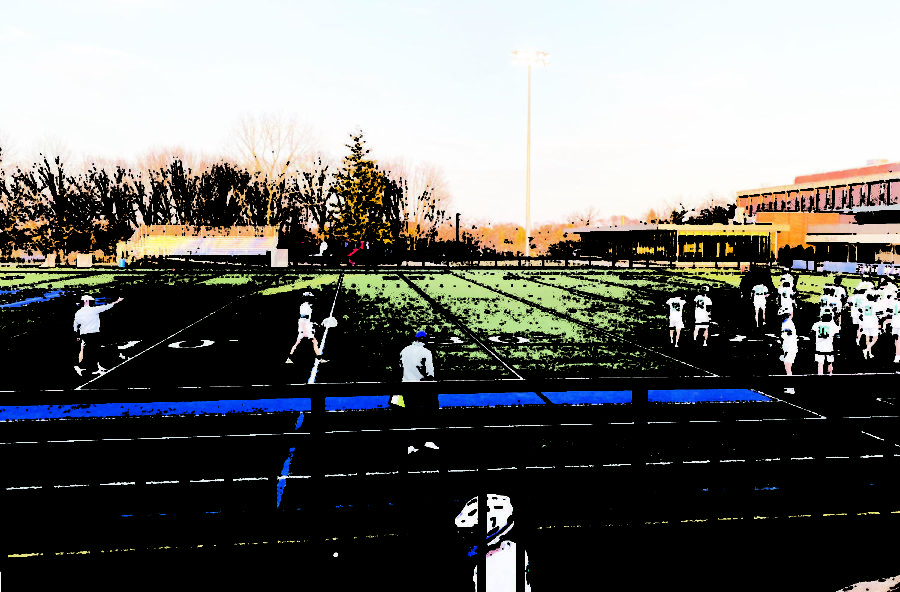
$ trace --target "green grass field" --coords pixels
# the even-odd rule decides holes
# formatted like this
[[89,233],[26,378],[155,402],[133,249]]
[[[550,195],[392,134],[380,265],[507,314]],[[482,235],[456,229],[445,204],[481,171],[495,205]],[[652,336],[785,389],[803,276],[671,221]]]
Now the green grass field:
[[[411,269],[345,273],[337,294],[340,270],[291,271],[179,270],[44,270],[6,269],[0,273],[0,329],[9,352],[19,349],[38,349],[46,340],[71,337],[71,320],[82,294],[91,293],[101,302],[125,297],[108,326],[132,328],[132,333],[121,339],[141,340],[139,327],[161,339],[210,316],[197,330],[219,334],[225,327],[258,323],[249,329],[261,336],[260,347],[283,348],[269,343],[292,343],[301,294],[308,289],[317,294],[313,320],[321,321],[334,305],[339,324],[328,336],[327,356],[332,362],[319,370],[319,382],[392,382],[400,375],[399,353],[417,329],[427,330],[440,380],[494,380],[539,377],[734,375],[748,370],[779,374],[774,335],[778,330],[772,303],[768,328],[751,336],[749,310],[738,289],[743,275],[733,270],[585,268],[511,269]],[[685,325],[679,350],[669,344],[666,300],[681,291],[690,302],[704,284],[711,287],[713,325],[708,349],[692,343],[693,316],[690,304],[684,314]],[[797,275],[802,307],[795,320],[801,334],[813,323],[811,315],[823,285],[834,277],[804,272]],[[860,278],[847,276],[843,283],[850,293]],[[802,344],[796,371],[810,371],[803,358]],[[229,364],[227,351],[214,364]],[[249,367],[264,377],[269,369]],[[775,285],[781,271],[771,270]],[[196,368],[199,375],[215,369]]]

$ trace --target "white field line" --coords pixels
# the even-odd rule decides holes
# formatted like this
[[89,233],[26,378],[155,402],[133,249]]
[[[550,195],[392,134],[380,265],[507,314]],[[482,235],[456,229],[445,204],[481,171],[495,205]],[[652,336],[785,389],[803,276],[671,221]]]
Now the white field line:
[[[337,285],[332,307],[328,317],[332,317],[335,309],[337,300],[345,271],[342,271]],[[314,362],[314,366],[311,370],[310,376],[308,380],[308,384],[314,384],[316,379],[319,362],[319,358],[317,357]],[[320,348],[320,349],[324,355],[325,345],[329,328],[329,327],[325,327]]]
[[719,375],[664,353],[653,348],[648,347],[579,320],[527,299],[505,291],[498,288],[491,287],[474,280],[465,277],[452,272],[447,272],[458,278],[521,301],[529,305],[570,321],[582,326],[590,330],[601,333],[615,340],[627,343],[633,346],[646,351],[663,357],[675,362],[689,367],[700,372],[717,378]]
[[[486,345],[466,326],[446,307],[437,302],[437,300],[429,296],[426,300],[429,298],[441,307],[439,311],[443,316],[448,317],[450,321],[460,327],[467,334],[471,337],[480,348],[495,359],[509,372],[518,380],[524,380],[524,378],[510,366],[490,347]],[[419,286],[415,286],[409,278],[404,275],[402,277],[406,283],[412,287],[416,291],[420,291],[423,295],[426,292]],[[456,275],[451,272],[447,272],[451,275]]]
[[119,368],[147,352],[164,343],[170,340],[174,337],[203,321],[211,316],[232,305],[249,294],[245,294],[238,297],[219,308],[169,336],[149,347],[131,357],[110,369],[106,372],[92,379],[78,387],[74,390],[80,390],[95,381]]

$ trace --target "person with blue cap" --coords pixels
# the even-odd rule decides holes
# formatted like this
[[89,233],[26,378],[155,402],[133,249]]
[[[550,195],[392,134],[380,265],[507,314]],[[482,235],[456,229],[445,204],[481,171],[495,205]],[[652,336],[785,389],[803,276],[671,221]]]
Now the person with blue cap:
[[[413,342],[402,350],[400,356],[403,382],[418,382],[426,380],[435,380],[432,353],[425,347],[426,331],[419,330],[415,334]],[[437,395],[417,393],[411,396],[395,395],[390,398],[391,407],[405,408],[409,419],[420,418],[423,414],[438,409]],[[437,445],[429,441],[423,445],[428,448],[438,449]],[[418,449],[411,445],[408,448],[408,453],[416,452]]]

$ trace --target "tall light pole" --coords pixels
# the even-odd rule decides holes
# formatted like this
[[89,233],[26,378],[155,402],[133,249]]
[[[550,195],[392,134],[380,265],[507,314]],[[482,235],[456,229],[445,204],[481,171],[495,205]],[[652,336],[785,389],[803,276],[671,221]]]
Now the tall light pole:
[[516,62],[526,64],[528,73],[527,108],[526,166],[525,242],[525,256],[530,257],[531,212],[530,205],[531,148],[531,91],[532,67],[549,65],[549,53],[532,50],[518,50],[511,53]]

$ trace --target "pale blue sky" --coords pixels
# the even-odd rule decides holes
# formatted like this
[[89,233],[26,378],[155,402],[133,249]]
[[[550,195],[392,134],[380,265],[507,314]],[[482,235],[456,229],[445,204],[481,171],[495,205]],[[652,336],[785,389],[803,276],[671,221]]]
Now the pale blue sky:
[[208,153],[221,153],[240,114],[274,112],[292,116],[314,128],[321,149],[340,158],[349,131],[361,126],[376,158],[431,162],[442,167],[454,199],[452,210],[471,218],[524,221],[526,72],[509,58],[513,49],[535,48],[551,53],[551,66],[533,73],[532,204],[534,221],[562,220],[567,213],[593,205],[603,214],[642,215],[648,208],[678,201],[698,202],[711,194],[731,198],[736,190],[792,182],[794,175],[864,165],[869,158],[898,159],[900,81],[894,72],[900,27],[900,2],[681,2],[611,0],[594,2],[456,1],[223,2],[151,0],[73,0],[58,2],[0,0],[0,134],[22,156],[51,139],[64,143],[73,153],[130,158],[152,147],[177,145]]

